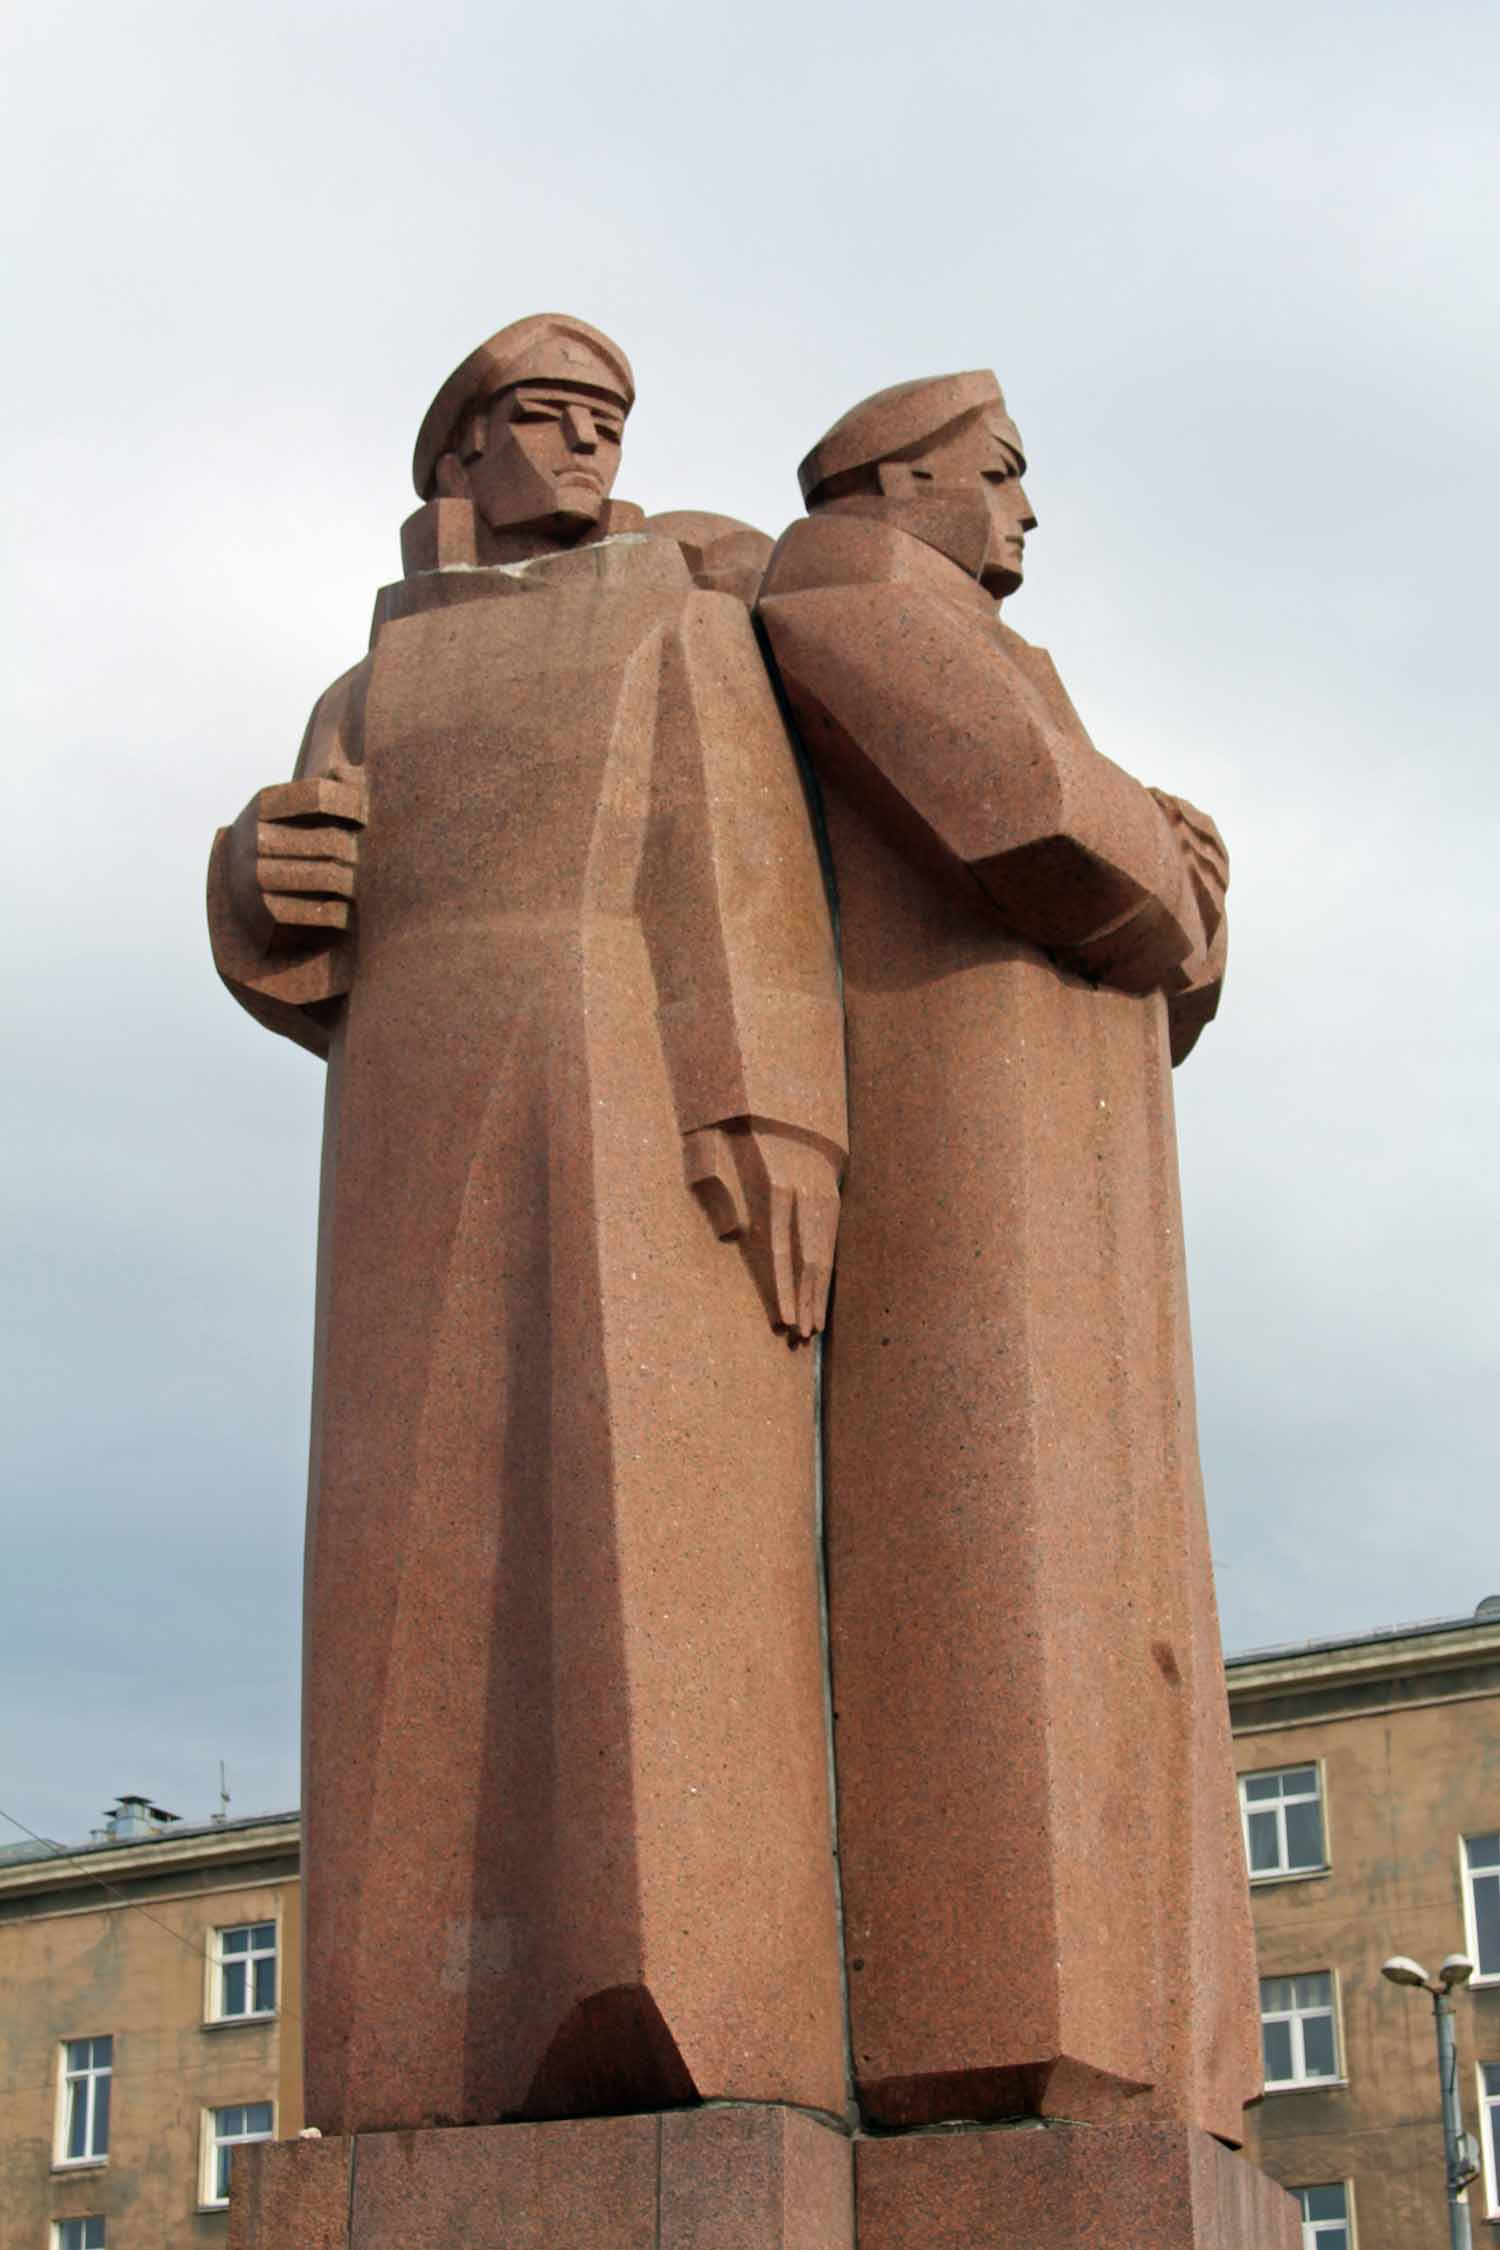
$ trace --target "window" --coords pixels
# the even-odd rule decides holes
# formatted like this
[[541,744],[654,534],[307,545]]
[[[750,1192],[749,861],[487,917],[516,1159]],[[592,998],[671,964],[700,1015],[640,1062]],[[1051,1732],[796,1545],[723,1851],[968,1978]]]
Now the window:
[[276,1923],[268,1922],[217,1929],[213,1948],[210,2014],[213,2020],[225,2021],[271,2015],[277,2006]]
[[1480,2063],[1479,2068],[1480,2112],[1487,2214],[1491,2218],[1500,2217],[1500,2064]]
[[53,2224],[53,2250],[106,2250],[106,2224],[103,2216],[91,2216],[60,2220]]
[[203,2205],[221,2205],[227,2203],[229,2196],[232,2154],[235,2147],[250,2142],[268,2139],[273,2135],[273,2105],[267,2102],[223,2107],[209,2111],[205,2118],[202,2200]]
[[1318,1766],[1311,1765],[1242,1776],[1239,1784],[1247,1860],[1251,1881],[1300,1872],[1321,1871],[1327,1864]]
[[1301,2209],[1303,2250],[1350,2250],[1350,2232],[1347,2189],[1344,2182],[1293,2190]]
[[1260,1996],[1265,2076],[1268,2090],[1333,2080],[1338,2076],[1332,1973],[1322,1972],[1260,1979]]
[[1500,1978],[1500,1831],[1464,1839],[1466,1907],[1469,1922],[1470,1948],[1478,1977]]
[[56,2162],[63,2164],[97,2162],[107,2157],[109,2143],[112,2037],[96,2037],[68,2041],[63,2045],[61,2095]]

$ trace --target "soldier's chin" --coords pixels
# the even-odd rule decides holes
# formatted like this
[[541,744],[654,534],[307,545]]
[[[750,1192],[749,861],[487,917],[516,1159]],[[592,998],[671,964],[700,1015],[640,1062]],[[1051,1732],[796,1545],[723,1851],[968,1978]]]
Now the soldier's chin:
[[560,483],[556,489],[555,516],[560,525],[571,527],[586,526],[597,522],[602,514],[606,499],[604,492],[590,481],[569,479]]
[[980,584],[997,602],[1019,591],[1023,581],[1023,570],[995,564],[986,566],[980,573]]

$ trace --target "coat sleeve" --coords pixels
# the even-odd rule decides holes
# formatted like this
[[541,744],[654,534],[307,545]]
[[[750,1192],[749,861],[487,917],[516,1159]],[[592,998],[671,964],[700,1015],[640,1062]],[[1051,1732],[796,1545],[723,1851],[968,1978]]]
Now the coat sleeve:
[[796,759],[748,612],[729,594],[692,594],[661,650],[652,793],[637,897],[657,990],[659,1019],[681,1132],[750,1119],[814,1137],[841,1161],[847,1151],[842,1009],[831,922],[809,807]]
[[1204,945],[1201,919],[1170,824],[1151,793],[1093,747],[1045,653],[943,594],[909,583],[802,584],[776,592],[774,572],[760,611],[786,691],[816,763],[850,799],[927,850],[935,848],[966,865],[1012,930],[1104,980],[1135,990],[1157,989]]
[[[208,922],[215,966],[231,993],[258,1022],[325,1058],[339,1006],[352,980],[354,960],[352,933],[267,949],[251,934],[235,904],[229,873],[229,828],[216,833],[209,863],[207,894]],[[296,781],[314,784],[338,766],[361,763],[360,720],[367,661],[340,677],[319,700],[308,723],[296,767]]]

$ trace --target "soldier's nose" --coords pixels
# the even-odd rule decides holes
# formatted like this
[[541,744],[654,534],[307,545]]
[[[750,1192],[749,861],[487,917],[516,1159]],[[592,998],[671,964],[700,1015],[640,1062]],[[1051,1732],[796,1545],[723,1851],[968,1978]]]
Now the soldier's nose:
[[576,451],[590,452],[598,448],[598,433],[588,408],[582,405],[571,405],[566,408],[563,419],[563,427],[571,448]]

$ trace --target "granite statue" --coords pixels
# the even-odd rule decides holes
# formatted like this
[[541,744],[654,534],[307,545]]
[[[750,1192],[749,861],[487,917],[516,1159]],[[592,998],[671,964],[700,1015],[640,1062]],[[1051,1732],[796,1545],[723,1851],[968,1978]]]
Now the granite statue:
[[401,577],[378,594],[369,651],[316,705],[293,776],[261,788],[213,845],[208,908],[217,968],[253,1017],[327,1060],[304,1643],[307,2139],[251,2151],[233,2189],[230,2250],[364,2250],[455,2241],[485,2250],[1056,2250],[1296,2250],[1295,2207],[1230,2151],[1258,2078],[1248,1927],[1196,1445],[1170,1078],[1214,1014],[1225,967],[1227,856],[1212,820],[1097,751],[1047,657],[1000,621],[1034,525],[1019,434],[987,372],[902,383],[844,414],[802,464],[807,513],[777,541],[706,509],[649,515],[612,496],[635,384],[620,348],[581,320],[548,314],[505,327],[454,370],[421,423]]
[[838,2108],[844,2084],[813,1518],[812,1335],[823,1323],[845,1149],[842,1031],[831,930],[800,778],[745,605],[745,527],[699,516],[656,534],[612,494],[634,382],[622,352],[584,322],[548,315],[505,328],[457,368],[421,424],[402,578],[379,595],[369,653],[318,702],[292,780],[261,789],[214,846],[209,907],[218,969],[253,1016],[328,1059],[307,1561],[304,1706],[307,2116],[327,2134],[738,2097]]
[[1213,1012],[1224,968],[1226,858],[1214,824],[1187,803],[1143,787],[1093,747],[1048,657],[999,620],[997,605],[1019,588],[1032,512],[1020,439],[992,374],[969,373],[896,385],[842,416],[801,465],[808,514],[777,545],[758,612],[823,794],[840,916],[852,1150],[825,1382],[830,1629],[854,2074],[862,2113],[888,2128],[1027,2113],[1082,2119],[1182,2117],[1230,2142],[1259,2083],[1250,1937],[1195,1431],[1170,1075]]

